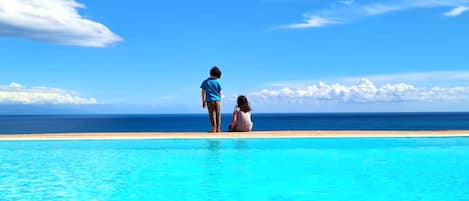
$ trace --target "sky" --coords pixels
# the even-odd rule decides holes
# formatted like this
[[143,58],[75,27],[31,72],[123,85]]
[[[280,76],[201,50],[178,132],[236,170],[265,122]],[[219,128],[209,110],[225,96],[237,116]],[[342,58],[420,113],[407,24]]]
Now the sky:
[[209,0],[137,1],[131,2],[103,0],[0,0],[0,113],[205,113],[201,106],[200,83],[209,76],[210,67],[217,65],[222,70],[223,112],[232,112],[237,95],[247,95],[254,112],[397,112],[469,111],[469,0],[376,0]]

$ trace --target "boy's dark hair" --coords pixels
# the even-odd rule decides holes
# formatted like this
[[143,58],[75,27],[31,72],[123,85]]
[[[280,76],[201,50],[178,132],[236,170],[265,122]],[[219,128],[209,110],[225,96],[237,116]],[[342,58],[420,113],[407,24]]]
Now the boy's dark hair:
[[247,113],[245,112],[249,112],[251,111],[251,107],[250,107],[247,99],[246,96],[240,95],[239,97],[238,95],[237,101],[237,105],[240,109],[241,111]]
[[210,76],[211,76],[218,79],[220,78],[222,74],[220,70],[217,66],[214,66],[210,71]]

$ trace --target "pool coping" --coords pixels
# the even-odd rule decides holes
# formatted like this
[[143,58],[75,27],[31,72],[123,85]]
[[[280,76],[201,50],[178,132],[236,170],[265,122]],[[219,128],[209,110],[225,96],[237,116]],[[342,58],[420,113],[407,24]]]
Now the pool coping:
[[317,130],[313,131],[268,131],[246,132],[226,132],[214,134],[215,133],[179,132],[120,132],[96,133],[59,133],[37,134],[0,134],[0,141],[25,141],[58,140],[129,140],[172,139],[264,139],[287,138],[400,138],[423,137],[469,137],[469,130],[426,131],[361,131],[357,130],[351,131],[350,130],[344,131]]

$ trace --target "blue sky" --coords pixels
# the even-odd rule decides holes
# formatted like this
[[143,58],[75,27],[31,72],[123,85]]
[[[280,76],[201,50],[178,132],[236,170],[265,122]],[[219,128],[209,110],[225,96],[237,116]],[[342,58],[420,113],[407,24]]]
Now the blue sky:
[[223,72],[221,82],[225,96],[224,112],[232,111],[235,95],[246,94],[257,112],[358,112],[395,111],[467,111],[469,107],[469,26],[469,0],[410,0],[376,1],[342,0],[336,1],[278,0],[230,1],[226,0],[190,1],[140,1],[136,2],[76,0],[34,0],[29,2],[7,0],[0,2],[0,104],[28,106],[49,105],[55,107],[73,108],[93,113],[193,113],[204,112],[200,106],[200,84],[208,75],[209,69],[216,64]]

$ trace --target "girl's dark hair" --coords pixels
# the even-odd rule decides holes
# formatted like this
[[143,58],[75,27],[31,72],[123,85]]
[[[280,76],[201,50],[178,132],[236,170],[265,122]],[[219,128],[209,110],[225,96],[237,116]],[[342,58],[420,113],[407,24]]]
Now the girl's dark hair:
[[246,113],[246,112],[250,112],[251,111],[251,107],[250,107],[247,99],[246,96],[240,95],[242,96],[238,96],[237,101],[237,105],[240,109],[242,111]]
[[215,65],[212,69],[211,67],[210,74],[211,76],[216,78],[218,79],[220,78],[222,73],[221,73],[220,69],[216,66]]

